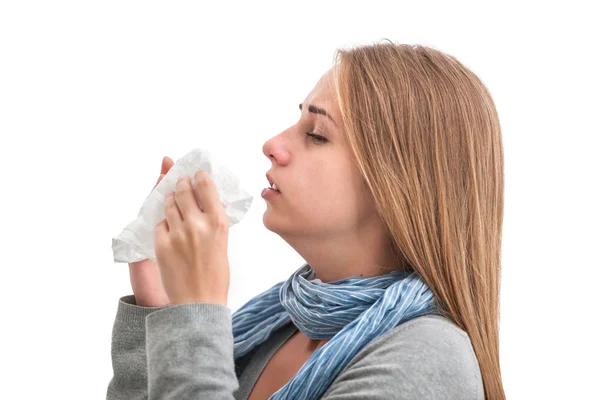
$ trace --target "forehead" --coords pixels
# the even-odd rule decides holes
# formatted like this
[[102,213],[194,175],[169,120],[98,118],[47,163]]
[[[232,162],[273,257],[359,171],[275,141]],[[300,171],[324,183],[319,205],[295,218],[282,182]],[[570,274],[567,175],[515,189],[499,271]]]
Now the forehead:
[[314,87],[304,100],[304,104],[311,104],[318,107],[323,108],[329,113],[330,113],[334,120],[341,121],[339,107],[335,95],[335,90],[333,76],[333,70],[331,69],[322,76]]

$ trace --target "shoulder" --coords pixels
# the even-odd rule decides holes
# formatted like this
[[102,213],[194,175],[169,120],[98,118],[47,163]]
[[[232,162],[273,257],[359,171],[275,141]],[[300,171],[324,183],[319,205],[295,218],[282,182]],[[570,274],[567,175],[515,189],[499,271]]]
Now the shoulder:
[[468,335],[450,320],[440,315],[426,315],[409,320],[374,340],[361,349],[332,383],[325,394],[328,400],[354,398],[343,393],[361,393],[361,398],[370,399],[394,398],[399,399],[467,399],[479,400],[484,398],[483,384],[477,359]]

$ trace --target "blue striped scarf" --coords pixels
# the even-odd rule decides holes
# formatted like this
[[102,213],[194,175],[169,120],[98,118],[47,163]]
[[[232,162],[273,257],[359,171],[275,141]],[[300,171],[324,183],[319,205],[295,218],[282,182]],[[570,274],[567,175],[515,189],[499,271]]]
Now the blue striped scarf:
[[316,350],[289,382],[272,395],[269,399],[318,399],[348,363],[365,345],[405,321],[430,312],[436,308],[433,294],[417,273],[395,270],[386,275],[364,278],[355,276],[333,282],[324,283],[318,279],[312,279],[316,272],[307,263],[287,279],[251,299],[232,315],[234,342],[234,359],[238,359],[269,338],[270,334],[291,321],[310,339],[330,341]]

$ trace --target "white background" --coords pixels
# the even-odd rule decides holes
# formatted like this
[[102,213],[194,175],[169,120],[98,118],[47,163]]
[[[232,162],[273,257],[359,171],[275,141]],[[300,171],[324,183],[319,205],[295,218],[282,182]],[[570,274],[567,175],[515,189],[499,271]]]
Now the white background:
[[548,2],[494,2],[495,6],[455,2],[343,1],[256,2],[56,1],[21,1],[0,2],[0,120],[2,288],[1,361],[3,398],[103,399],[112,374],[110,340],[119,297],[131,293],[127,264],[113,263],[111,241],[132,219],[157,180],[163,155],[177,160],[193,147],[209,148],[220,155],[255,199],[244,220],[230,229],[229,259],[231,264],[230,308],[234,311],[252,297],[283,280],[302,265],[302,259],[279,237],[261,224],[266,205],[260,196],[271,163],[262,153],[263,142],[298,121],[298,105],[332,64],[335,48],[388,40],[428,45],[455,56],[481,78],[493,95],[501,120],[505,150],[506,175],[500,339],[503,380],[508,399],[600,399],[598,384],[600,354],[597,303],[599,226],[598,97],[598,16],[586,2],[571,2],[567,8]]

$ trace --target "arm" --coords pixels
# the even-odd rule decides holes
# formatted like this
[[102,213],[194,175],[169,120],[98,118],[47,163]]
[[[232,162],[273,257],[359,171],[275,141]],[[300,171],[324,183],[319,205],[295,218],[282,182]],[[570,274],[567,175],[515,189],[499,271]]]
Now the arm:
[[467,334],[450,322],[437,317],[422,317],[409,321],[392,330],[366,346],[356,355],[332,383],[324,394],[322,400],[394,399],[411,400],[421,399],[442,400],[484,400],[483,384],[478,363]]
[[129,399],[147,399],[147,386],[148,388],[146,353],[145,344],[146,340],[145,319],[147,315],[170,306],[158,307],[144,307],[136,305],[134,295],[128,295],[120,298],[112,333],[111,352],[113,371],[113,376],[108,386],[106,400]]
[[232,400],[239,386],[235,371],[233,352],[232,314],[229,308],[223,304],[203,303],[191,303],[177,305],[153,313],[146,318],[148,369],[149,399],[223,399]]

